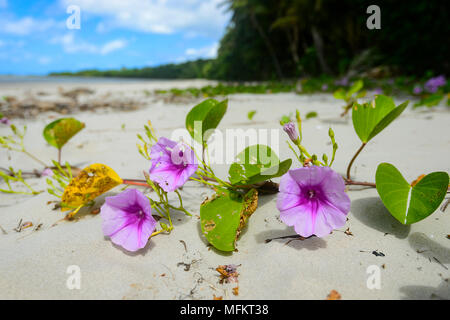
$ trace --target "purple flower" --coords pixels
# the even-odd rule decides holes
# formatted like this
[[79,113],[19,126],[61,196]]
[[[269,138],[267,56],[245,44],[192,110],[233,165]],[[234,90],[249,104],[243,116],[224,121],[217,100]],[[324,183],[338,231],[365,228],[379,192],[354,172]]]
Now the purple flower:
[[194,153],[190,147],[183,143],[176,143],[176,142],[163,137],[161,137],[156,144],[152,146],[150,154],[151,160],[150,179],[158,184],[164,191],[169,192],[173,191],[182,186],[196,171],[198,167]]
[[446,80],[444,76],[442,75],[437,77],[431,78],[426,82],[424,86],[427,91],[431,93],[435,93],[438,89],[440,87],[445,85],[446,84]]
[[295,124],[293,122],[289,122],[285,124],[284,123],[283,129],[288,135],[292,142],[296,143],[298,139],[298,135]]
[[321,87],[322,92],[323,91],[327,91],[328,89],[328,85],[327,84],[323,84]]
[[413,92],[415,95],[418,95],[422,93],[423,91],[422,87],[418,85],[414,87]]
[[314,234],[319,237],[327,235],[334,229],[345,226],[346,216],[350,209],[350,200],[345,191],[345,184],[343,178],[329,167],[310,166],[291,170],[282,176],[279,188],[279,194],[277,200],[277,207],[280,212],[280,217],[283,222],[289,226],[294,226],[295,232],[304,237],[308,237]]
[[1,117],[3,118],[0,118],[0,123],[7,125],[10,125],[11,123],[9,119],[5,117]]
[[349,85],[349,81],[348,77],[344,77],[339,80],[337,80],[335,81],[335,85],[340,86],[347,86]]
[[379,95],[383,93],[383,92],[382,88],[375,88],[374,90],[374,94],[377,95]]
[[55,174],[54,173],[50,168],[46,168],[42,171],[41,176],[48,177],[46,176],[51,177]]
[[151,206],[149,201],[138,189],[128,189],[115,196],[107,197],[104,204],[101,208],[102,228],[104,235],[110,237],[113,243],[120,246],[129,251],[136,251],[144,247],[147,243],[156,226],[157,223],[151,214]]

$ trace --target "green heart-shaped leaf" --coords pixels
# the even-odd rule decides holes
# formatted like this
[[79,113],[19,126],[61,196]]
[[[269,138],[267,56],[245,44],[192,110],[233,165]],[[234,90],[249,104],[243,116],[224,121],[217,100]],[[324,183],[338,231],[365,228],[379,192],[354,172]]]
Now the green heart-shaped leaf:
[[53,121],[44,128],[43,134],[46,141],[51,145],[59,149],[60,149],[75,135],[85,127],[85,124],[73,118],[64,118]]
[[362,89],[364,85],[363,81],[362,80],[358,80],[354,82],[345,95],[346,100],[347,99],[350,99],[352,95],[356,93]]
[[210,129],[215,129],[218,125],[226,112],[228,103],[228,99],[220,102],[214,99],[208,99],[193,107],[187,115],[185,124],[187,129],[190,134],[197,142],[202,143],[208,140],[209,134],[204,135],[206,131]]
[[449,182],[449,175],[445,172],[434,172],[429,174],[424,177],[416,184],[412,186],[406,181],[398,170],[392,165],[388,163],[383,163],[378,166],[376,173],[376,187],[382,201],[391,214],[402,224],[411,224],[426,218],[436,210],[444,198],[446,194]]
[[205,201],[200,207],[201,229],[207,240],[217,249],[223,251],[233,251],[236,247],[236,242],[249,217],[256,209],[257,205],[258,193],[255,189],[251,189],[247,194],[243,196],[238,193],[226,190],[220,190],[210,199]]
[[288,159],[280,163],[279,159],[275,152],[269,147],[265,145],[253,145],[248,147],[241,152],[236,157],[237,161],[230,166],[229,171],[229,180],[234,185],[249,185],[268,180],[272,178],[281,176],[288,171],[292,163],[292,159]]
[[444,95],[438,93],[434,94],[433,94],[422,99],[413,106],[416,107],[422,106],[424,105],[428,107],[432,107],[438,105],[444,97]]
[[342,100],[345,100],[346,98],[346,91],[343,89],[341,88],[337,90],[333,93],[334,98]]
[[382,95],[378,95],[372,102],[363,104],[354,104],[352,111],[352,119],[354,128],[361,141],[364,143],[368,142],[385,128],[401,114],[406,108],[409,102],[407,101],[396,107],[392,98]]

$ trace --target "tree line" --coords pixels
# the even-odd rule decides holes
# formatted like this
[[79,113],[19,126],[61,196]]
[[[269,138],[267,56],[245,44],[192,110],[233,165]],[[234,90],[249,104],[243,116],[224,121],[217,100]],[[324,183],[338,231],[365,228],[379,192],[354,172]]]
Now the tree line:
[[422,76],[429,74],[450,74],[449,55],[450,24],[449,20],[450,2],[445,0],[385,0],[377,1],[381,14],[381,29],[369,29],[366,24],[370,14],[366,12],[368,6],[375,3],[368,0],[225,0],[222,5],[224,10],[231,10],[231,20],[221,41],[216,59],[191,61],[181,64],[171,64],[150,68],[112,70],[108,71],[88,70],[76,73],[78,75],[113,76],[155,78],[205,78],[236,81],[247,80],[275,80],[294,79],[299,77],[338,76],[360,74],[376,67],[382,67],[386,74],[404,74]]

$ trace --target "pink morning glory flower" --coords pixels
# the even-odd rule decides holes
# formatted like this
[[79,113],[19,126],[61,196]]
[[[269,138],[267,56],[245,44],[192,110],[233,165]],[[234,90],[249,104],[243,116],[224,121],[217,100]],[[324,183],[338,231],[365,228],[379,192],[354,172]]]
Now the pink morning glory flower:
[[10,125],[11,123],[9,119],[5,117],[1,117],[3,118],[0,118],[0,123],[7,125]]
[[375,88],[374,91],[375,96],[376,95],[380,95],[383,94],[383,90],[380,88]]
[[423,91],[422,87],[421,87],[417,85],[417,86],[414,87],[413,92],[415,95],[418,95],[422,93]]
[[136,189],[128,189],[115,196],[107,197],[104,204],[101,208],[100,212],[102,219],[102,228],[104,235],[110,237],[113,243],[120,246],[129,251],[136,251],[145,247],[151,235],[155,229],[157,223],[151,214],[151,206],[149,200],[145,197],[143,193]]
[[431,78],[426,82],[424,86],[427,91],[431,93],[433,93],[437,92],[438,88],[445,85],[446,84],[446,80],[444,76],[442,75],[432,78]]
[[340,86],[347,86],[349,85],[349,81],[348,77],[344,77],[340,79],[335,81],[335,85]]
[[178,143],[163,137],[161,137],[156,144],[152,146],[150,154],[151,162],[150,175],[150,179],[155,182],[166,192],[171,192],[184,185],[185,182],[195,173],[198,168],[195,155],[192,149],[182,142]]
[[50,169],[50,168],[46,168],[41,172],[41,176],[48,177],[52,177],[54,174],[53,170]]
[[334,229],[345,226],[346,216],[350,209],[350,200],[345,191],[345,184],[343,178],[329,167],[310,166],[312,167],[304,167],[288,171],[281,179],[277,201],[277,207],[280,212],[280,217],[283,222],[289,226],[294,226],[295,232],[304,237],[308,237],[314,234],[319,237],[327,236]]

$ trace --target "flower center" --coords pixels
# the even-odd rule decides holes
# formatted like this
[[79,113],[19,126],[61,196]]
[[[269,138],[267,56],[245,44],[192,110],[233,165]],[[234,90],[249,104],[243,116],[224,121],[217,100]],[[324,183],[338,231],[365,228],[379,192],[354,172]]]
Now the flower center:
[[140,218],[144,217],[142,216],[144,215],[143,210],[139,210],[138,213],[138,217]]
[[184,154],[182,150],[180,150],[179,153],[179,157],[183,157]]
[[310,199],[314,198],[316,194],[315,190],[312,190],[312,189],[308,191],[308,193],[309,199]]

